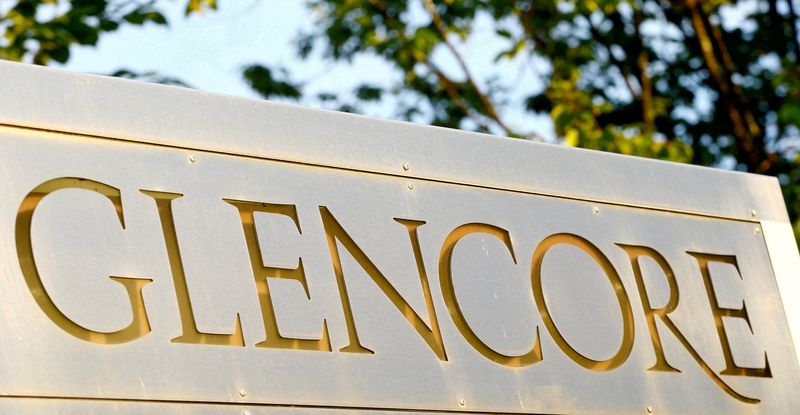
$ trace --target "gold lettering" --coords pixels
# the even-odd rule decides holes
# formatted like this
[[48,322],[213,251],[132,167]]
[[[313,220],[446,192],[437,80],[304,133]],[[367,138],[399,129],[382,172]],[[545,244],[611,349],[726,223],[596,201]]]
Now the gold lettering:
[[301,339],[286,337],[280,334],[276,316],[269,288],[268,278],[280,278],[297,280],[302,286],[309,301],[310,295],[303,266],[302,258],[298,258],[298,266],[294,268],[265,267],[262,255],[255,222],[254,213],[259,212],[282,215],[291,218],[297,229],[298,233],[302,234],[295,205],[262,203],[227,199],[222,199],[238,209],[253,271],[263,318],[266,339],[256,344],[256,347],[290,349],[332,351],[325,318],[322,324],[322,335],[320,339]]
[[[629,255],[640,298],[644,311],[656,358],[656,363],[648,369],[652,371],[681,372],[669,364],[665,356],[660,336],[656,324],[656,317],[669,321],[668,326],[672,323],[668,316],[677,306],[679,299],[677,284],[673,271],[667,261],[660,253],[649,247],[618,244]],[[646,289],[639,260],[642,255],[651,258],[660,266],[666,277],[669,287],[670,296],[666,305],[658,310],[651,305]]]
[[455,228],[446,238],[441,249],[439,259],[439,272],[441,289],[446,305],[455,325],[470,345],[483,356],[497,363],[513,367],[521,367],[531,365],[542,360],[542,354],[538,326],[536,332],[534,346],[525,354],[516,356],[508,355],[496,351],[481,340],[468,324],[456,298],[452,275],[452,259],[454,248],[461,239],[468,235],[475,233],[484,233],[495,237],[501,240],[510,252],[513,262],[517,263],[509,232],[506,230],[492,225],[480,223],[468,223]]
[[[757,403],[761,400],[742,395],[736,391],[716,374],[689,342],[687,338],[682,334],[669,316],[677,307],[679,302],[679,294],[677,282],[673,271],[664,257],[653,249],[645,246],[627,245],[617,243],[629,256],[636,281],[639,294],[647,320],[656,357],[656,364],[647,370],[681,372],[667,362],[655,322],[655,316],[662,322],[689,353],[706,374],[725,392],[737,400],[747,403]],[[654,260],[662,270],[669,286],[669,300],[663,308],[655,309],[651,305],[642,274],[639,258],[643,256],[648,257]]]
[[244,346],[244,342],[239,313],[236,314],[234,334],[227,334],[205,333],[198,329],[193,310],[178,242],[172,209],[172,201],[183,196],[182,194],[145,190],[139,190],[144,194],[153,198],[157,206],[177,300],[182,327],[182,335],[170,340],[175,343]]
[[61,189],[82,189],[99,193],[110,200],[115,209],[122,228],[125,229],[120,190],[108,185],[87,179],[63,177],[47,181],[34,188],[23,200],[17,213],[15,233],[18,259],[26,283],[36,302],[48,318],[63,330],[77,338],[93,343],[106,344],[118,344],[132,341],[149,333],[151,329],[144,304],[142,289],[153,280],[144,278],[109,276],[110,279],[121,284],[125,289],[131,306],[132,320],[128,326],[115,332],[99,332],[84,327],[73,321],[58,309],[43,284],[34,258],[31,237],[32,218],[39,202],[48,195]]
[[747,368],[738,366],[734,361],[728,336],[723,321],[723,317],[737,318],[744,319],[752,335],[752,328],[744,301],[741,308],[735,309],[720,307],[714,289],[709,268],[709,263],[713,262],[731,265],[735,268],[740,279],[742,278],[736,257],[731,255],[720,255],[686,251],[697,260],[709,300],[726,364],[726,369],[719,373],[723,375],[744,376],[755,377],[772,377],[768,359],[765,351],[764,356],[765,364],[763,368]]
[[426,222],[422,221],[394,218],[397,222],[405,226],[410,238],[420,278],[422,289],[431,322],[429,326],[422,319],[402,297],[364,252],[346,232],[325,205],[319,208],[328,243],[329,250],[342,304],[349,336],[350,344],[339,350],[343,352],[358,353],[375,353],[361,344],[357,332],[343,272],[337,241],[345,248],[408,321],[440,360],[446,362],[447,358],[431,296],[428,280],[421,254],[417,232],[417,228]]
[[[625,362],[630,354],[633,346],[634,338],[634,322],[630,302],[619,275],[607,257],[603,254],[601,250],[589,241],[577,235],[565,233],[551,235],[544,239],[537,247],[533,255],[532,264],[532,281],[534,298],[545,325],[556,343],[566,355],[575,362],[587,369],[600,372],[612,370]],[[623,325],[622,341],[619,349],[613,356],[605,360],[594,360],[583,355],[573,348],[563,337],[553,321],[546,304],[541,281],[541,270],[545,254],[555,245],[567,244],[578,248],[592,258],[602,269],[614,289],[619,304]]]

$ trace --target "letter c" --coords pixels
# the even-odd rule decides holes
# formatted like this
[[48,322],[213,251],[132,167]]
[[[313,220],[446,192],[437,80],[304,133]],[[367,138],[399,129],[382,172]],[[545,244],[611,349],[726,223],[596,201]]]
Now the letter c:
[[467,342],[477,351],[485,357],[497,363],[512,367],[523,367],[532,365],[542,360],[542,352],[538,326],[536,330],[534,344],[529,351],[521,355],[508,355],[497,351],[481,340],[468,323],[457,300],[453,282],[452,267],[453,252],[460,239],[475,233],[482,233],[495,237],[503,242],[511,255],[513,261],[516,265],[516,259],[510,235],[507,230],[493,225],[481,223],[468,223],[455,228],[446,238],[441,248],[439,260],[439,275],[442,294],[448,310],[455,325]]

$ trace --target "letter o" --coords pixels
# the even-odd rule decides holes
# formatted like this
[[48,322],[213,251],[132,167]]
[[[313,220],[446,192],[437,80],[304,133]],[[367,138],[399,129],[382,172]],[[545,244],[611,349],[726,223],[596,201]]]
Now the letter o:
[[[533,293],[536,304],[547,329],[561,350],[572,360],[586,369],[601,372],[612,370],[625,362],[630,354],[632,349],[634,338],[634,322],[630,302],[619,275],[607,257],[596,246],[586,239],[574,234],[564,233],[549,235],[537,247],[532,258],[531,273]],[[622,342],[617,352],[607,360],[595,360],[585,356],[573,348],[563,337],[553,321],[547,306],[542,288],[541,271],[545,254],[555,245],[567,244],[578,248],[592,258],[602,269],[614,289],[620,308],[623,324],[623,331]]]

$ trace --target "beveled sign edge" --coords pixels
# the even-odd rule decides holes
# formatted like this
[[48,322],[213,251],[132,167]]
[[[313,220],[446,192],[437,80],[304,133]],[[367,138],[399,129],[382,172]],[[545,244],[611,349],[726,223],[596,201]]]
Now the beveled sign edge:
[[0,97],[0,125],[78,134],[85,136],[154,144],[186,149],[247,156],[507,190],[755,222],[765,220],[789,222],[777,179],[772,177],[708,168],[493,136],[438,127],[426,126],[272,102],[213,94],[189,89],[0,61],[0,77],[4,93]]

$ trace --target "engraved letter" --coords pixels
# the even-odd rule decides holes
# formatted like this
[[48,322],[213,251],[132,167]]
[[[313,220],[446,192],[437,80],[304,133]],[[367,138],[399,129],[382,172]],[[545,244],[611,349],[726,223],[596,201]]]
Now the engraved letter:
[[506,355],[496,351],[483,342],[472,329],[467,322],[459,305],[456,297],[452,277],[452,257],[455,246],[464,237],[473,233],[484,233],[500,239],[508,249],[515,264],[517,263],[509,232],[506,230],[492,225],[480,223],[468,223],[455,228],[446,238],[441,249],[439,259],[439,274],[442,293],[449,312],[456,326],[470,345],[485,357],[497,363],[513,367],[521,367],[531,365],[542,360],[542,355],[539,331],[537,326],[534,345],[527,353],[517,356]]
[[17,252],[22,272],[29,289],[40,308],[56,325],[68,333],[78,338],[89,342],[101,344],[119,344],[135,340],[147,334],[151,330],[143,300],[142,290],[152,279],[114,276],[108,277],[124,286],[131,306],[132,320],[128,326],[115,332],[97,332],[77,324],[59,310],[47,292],[40,277],[34,257],[30,232],[35,209],[40,201],[49,194],[62,189],[82,189],[99,193],[110,200],[115,209],[122,228],[125,229],[120,191],[106,184],[86,179],[65,177],[47,181],[34,188],[23,200],[18,210],[16,222],[16,238]]
[[[591,242],[577,235],[565,233],[551,235],[544,239],[537,247],[533,255],[532,266],[532,281],[534,298],[545,325],[557,344],[566,355],[584,368],[600,372],[612,370],[625,362],[630,354],[633,346],[634,338],[634,322],[630,302],[619,275],[607,257]],[[541,271],[545,254],[555,245],[567,244],[578,248],[588,255],[602,268],[614,290],[619,304],[623,325],[622,341],[620,347],[615,355],[606,360],[595,360],[582,355],[570,345],[566,341],[558,330],[549,313],[542,288]]]
[[157,207],[173,279],[182,327],[182,335],[172,339],[172,343],[202,344],[217,345],[244,346],[244,342],[239,314],[236,314],[235,328],[233,334],[218,334],[201,332],[198,328],[195,320],[177,237],[172,210],[172,200],[180,198],[182,194],[145,190],[139,190],[144,194],[153,198]]
[[[656,363],[649,370],[671,372],[681,372],[667,362],[661,342],[661,338],[655,323],[655,316],[661,321],[690,354],[702,369],[721,389],[734,398],[745,403],[757,403],[761,400],[741,395],[717,375],[703,359],[678,328],[669,316],[677,307],[679,302],[679,294],[677,282],[673,271],[671,267],[663,256],[653,249],[645,246],[618,244],[629,255],[639,294],[647,321],[656,357]],[[643,256],[648,257],[654,260],[662,270],[669,286],[669,300],[664,307],[656,309],[651,305],[642,274],[641,266],[639,258]]]
[[339,351],[346,352],[371,354],[373,351],[361,345],[356,329],[339,253],[337,241],[345,248],[408,321],[440,360],[446,362],[447,358],[431,296],[428,280],[421,254],[417,232],[417,228],[426,222],[395,218],[397,222],[405,226],[410,238],[421,282],[422,289],[431,323],[427,325],[402,297],[364,252],[346,232],[325,205],[319,208],[326,235],[331,258],[339,290],[349,336],[350,344]]
[[732,265],[741,279],[741,275],[736,257],[731,255],[722,255],[694,252],[686,252],[697,260],[709,300],[726,364],[726,369],[719,373],[723,375],[758,377],[772,377],[766,351],[764,357],[765,364],[763,368],[747,368],[738,366],[734,361],[725,327],[723,323],[723,317],[738,318],[745,320],[752,335],[752,329],[744,300],[742,302],[742,307],[737,309],[725,308],[719,306],[710,274],[709,263],[714,262]]
[[295,205],[263,203],[225,199],[223,200],[237,208],[239,212],[257,289],[266,336],[265,340],[257,343],[255,347],[290,349],[332,351],[326,322],[323,318],[321,339],[316,340],[285,337],[280,334],[273,304],[269,289],[268,278],[283,278],[296,280],[303,286],[306,296],[310,299],[302,258],[298,258],[298,266],[292,269],[265,266],[262,255],[255,222],[254,212],[259,212],[283,215],[291,218],[297,229],[298,233],[302,234]]

